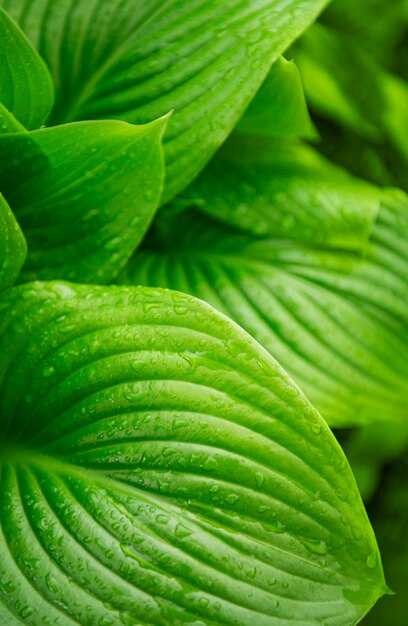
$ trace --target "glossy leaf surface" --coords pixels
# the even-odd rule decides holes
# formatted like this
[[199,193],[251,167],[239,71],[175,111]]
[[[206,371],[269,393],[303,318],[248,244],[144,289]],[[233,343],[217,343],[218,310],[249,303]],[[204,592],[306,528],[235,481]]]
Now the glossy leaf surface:
[[164,171],[161,140],[166,121],[162,119],[147,125],[139,127],[121,122],[95,122],[79,123],[26,133],[0,134],[0,187],[19,220],[28,242],[29,252],[22,279],[51,278],[59,277],[76,281],[105,283],[111,281],[128,259],[141,241],[157,209],[163,185]]
[[[235,132],[193,185],[183,195],[183,203],[193,206],[227,224],[257,235],[268,235],[286,239],[290,238],[352,249],[360,249],[365,246],[377,214],[380,195],[378,190],[350,176],[343,170],[335,166],[310,147],[292,142],[259,137],[246,137]],[[274,108],[271,104],[270,115],[274,114]]]
[[131,0],[60,0],[51,4],[46,0],[1,0],[0,4],[17,20],[49,65],[56,88],[57,100],[52,119],[53,123],[79,120],[114,118],[137,124],[147,123],[174,110],[165,139],[166,162],[168,167],[164,200],[171,198],[195,177],[234,127],[267,74],[273,62],[314,19],[328,0],[201,0],[140,0],[136,4]]
[[237,326],[205,304],[183,294],[143,288],[93,288],[60,283],[34,283],[7,291],[0,300],[0,408],[1,412],[0,497],[0,614],[7,624],[143,624],[148,625],[217,624],[270,626],[274,622],[287,626],[326,623],[339,626],[355,624],[385,589],[377,547],[346,459],[327,426],[269,354]]
[[408,380],[408,255],[406,244],[408,225],[408,199],[402,192],[392,191],[386,193],[369,242],[361,253],[300,240],[268,237],[252,238],[193,212],[158,221],[156,231],[144,250],[137,254],[120,278],[120,282],[167,287],[190,293],[207,301],[239,323],[270,351],[293,377],[331,425],[348,426],[405,417]]

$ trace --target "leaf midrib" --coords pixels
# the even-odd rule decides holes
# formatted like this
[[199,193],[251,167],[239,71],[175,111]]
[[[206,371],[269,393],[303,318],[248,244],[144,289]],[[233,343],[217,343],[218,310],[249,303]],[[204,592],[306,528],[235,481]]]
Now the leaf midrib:
[[[6,452],[3,446],[6,442],[0,441],[0,465],[4,464],[9,464],[14,467],[18,464],[22,467],[37,467],[41,470],[49,470],[58,476],[76,476],[80,479],[88,482],[91,480],[96,484],[106,489],[110,485],[114,488],[128,494],[129,489],[138,493],[143,499],[147,495],[149,500],[153,500],[160,508],[165,504],[172,507],[180,508],[177,504],[175,506],[172,498],[163,494],[159,497],[153,492],[149,490],[141,489],[136,485],[132,483],[131,485],[120,478],[115,478],[107,471],[96,470],[87,466],[76,465],[68,461],[63,461],[53,456],[48,455],[38,451],[33,451],[28,449],[21,445],[15,444],[11,445],[7,444]],[[302,562],[306,562],[310,567],[311,563],[296,553],[289,553],[292,557]],[[283,553],[285,553],[285,549],[273,547]],[[239,483],[230,483],[236,487]],[[328,572],[333,573],[333,570],[327,569]]]

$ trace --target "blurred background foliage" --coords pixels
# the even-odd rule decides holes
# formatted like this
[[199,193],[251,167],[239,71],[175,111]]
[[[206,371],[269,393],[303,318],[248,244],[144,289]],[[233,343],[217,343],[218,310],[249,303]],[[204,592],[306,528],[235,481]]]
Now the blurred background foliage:
[[[299,67],[309,107],[320,138],[315,144],[323,154],[355,174],[382,186],[398,186],[408,191],[408,0],[335,0],[322,15],[320,19],[293,47],[287,56],[294,59]],[[383,598],[363,621],[364,626],[403,626],[408,623],[408,408],[406,419],[394,423],[380,424],[351,431],[336,431],[350,461],[376,533],[383,560],[387,582],[396,595]]]

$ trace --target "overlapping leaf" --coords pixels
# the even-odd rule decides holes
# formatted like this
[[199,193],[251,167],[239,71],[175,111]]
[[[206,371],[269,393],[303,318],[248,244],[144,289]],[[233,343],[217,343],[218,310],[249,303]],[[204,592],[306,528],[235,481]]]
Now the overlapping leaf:
[[[43,61],[19,28],[0,7],[0,103],[22,124],[29,129],[39,128],[46,120],[53,105],[53,88],[51,78]],[[0,109],[0,127],[4,132],[5,116]]]
[[[310,147],[296,143],[279,140],[245,137],[237,133],[233,135],[196,181],[184,194],[184,202],[230,225],[260,235],[268,235],[281,238],[296,238],[300,240],[353,249],[360,249],[365,246],[377,214],[379,202],[379,191],[353,178],[326,160]],[[273,114],[274,106],[269,105],[270,113]]]
[[0,195],[0,292],[14,283],[17,277],[26,256],[26,246],[24,238],[12,212],[1,194]]
[[[405,79],[393,73],[394,68],[390,61],[383,66],[376,61],[357,36],[351,34],[347,21],[343,26],[346,32],[332,26],[317,24],[310,29],[292,51],[301,72],[308,102],[316,113],[325,120],[320,126],[323,138],[322,151],[356,174],[370,179],[382,185],[398,185],[408,190],[406,170],[408,155],[407,133],[408,123],[408,84]],[[390,12],[395,18],[401,10],[396,3]],[[405,27],[402,14],[399,19],[400,27]],[[361,7],[356,10],[365,11],[368,7]],[[338,11],[343,11],[339,2]]]
[[316,133],[307,108],[303,87],[298,69],[293,61],[287,61],[284,57],[280,57],[274,64],[271,70],[252,101],[234,130],[235,134],[253,136],[291,138],[303,137],[308,138],[316,138]]
[[212,0],[142,0],[138,2],[119,0],[61,0],[51,4],[46,0],[2,0],[0,4],[17,20],[48,63],[56,86],[57,102],[52,119],[54,123],[84,119],[115,118],[138,124],[149,122],[174,109],[175,113],[168,127],[165,145],[168,174],[164,201],[173,196],[193,179],[228,135],[264,79],[273,62],[312,21],[326,4],[327,0],[226,0],[219,2]]
[[329,623],[334,626],[350,626],[362,616],[385,589],[376,544],[345,458],[324,422],[268,353],[233,323],[203,303],[179,293],[141,288],[92,288],[60,283],[35,283],[8,290],[0,300],[0,409],[2,414],[0,464],[0,551],[0,614],[7,624],[144,624],[148,625],[225,624],[260,626]]
[[380,194],[378,190],[352,177],[320,155],[316,150],[300,142],[301,137],[311,136],[312,128],[297,66],[284,60],[274,66],[265,82],[229,139],[198,178],[175,202],[174,206],[193,206],[227,224],[256,235],[266,235],[358,250],[365,248],[378,212]]
[[268,237],[257,239],[228,228],[197,214],[189,213],[157,222],[156,239],[152,237],[150,247],[139,253],[119,279],[123,283],[169,287],[193,294],[209,302],[239,323],[270,351],[293,377],[331,425],[347,426],[405,416],[408,383],[408,254],[406,246],[406,234],[408,226],[408,199],[402,192],[391,191],[386,194],[368,246],[363,254],[301,240]]
[[294,49],[294,56],[301,73],[308,101],[317,111],[349,127],[362,136],[371,139],[380,139],[381,133],[380,122],[384,105],[384,99],[378,74],[378,67],[371,57],[347,36],[319,23],[308,30]]
[[0,187],[21,224],[28,242],[29,252],[22,276],[24,280],[39,278],[60,278],[93,283],[108,283],[126,262],[142,239],[158,206],[163,185],[164,169],[161,140],[166,121],[162,119],[141,127],[115,121],[78,123],[27,133],[0,134]]
[[0,133],[24,132],[25,129],[5,106],[0,102]]

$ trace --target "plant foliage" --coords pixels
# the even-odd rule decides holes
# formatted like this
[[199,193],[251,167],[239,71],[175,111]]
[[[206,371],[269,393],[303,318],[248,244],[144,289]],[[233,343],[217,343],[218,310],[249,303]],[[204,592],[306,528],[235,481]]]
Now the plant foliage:
[[[408,106],[408,83],[403,61],[408,18],[404,0],[385,9],[381,23],[371,16],[386,1],[310,0],[0,0],[0,626],[356,626],[387,589],[377,542],[360,495],[369,505],[396,591],[403,587],[401,538],[407,526],[400,456],[407,447],[408,329]],[[390,541],[390,521],[399,515],[398,531]],[[356,428],[338,434],[343,450],[329,427]],[[383,465],[394,465],[384,483]]]

